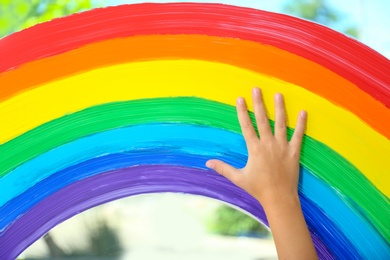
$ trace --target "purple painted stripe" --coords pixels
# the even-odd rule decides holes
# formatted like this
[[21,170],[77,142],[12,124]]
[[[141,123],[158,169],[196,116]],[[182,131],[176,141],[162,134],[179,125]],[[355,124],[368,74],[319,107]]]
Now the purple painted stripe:
[[[56,225],[73,216],[83,211],[98,205],[120,198],[141,194],[165,192],[174,192],[194,194],[216,199],[236,206],[252,214],[262,222],[267,224],[265,214],[259,203],[247,193],[216,173],[208,170],[176,166],[148,165],[120,169],[103,173],[74,183],[58,191],[34,207],[30,211],[15,222],[7,231],[7,235],[0,237],[0,259],[15,259],[23,250]],[[331,259],[331,253],[315,234],[313,240],[321,259]]]

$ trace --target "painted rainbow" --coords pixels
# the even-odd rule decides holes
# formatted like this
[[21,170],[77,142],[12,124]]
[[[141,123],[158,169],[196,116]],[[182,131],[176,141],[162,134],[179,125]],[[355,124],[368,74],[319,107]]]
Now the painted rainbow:
[[322,259],[390,259],[390,253],[390,108],[390,61],[359,42],[322,26],[288,16],[251,9],[217,4],[177,3],[173,4],[140,4],[97,9],[44,23],[0,39],[0,259],[14,259],[32,243],[56,225],[80,212],[103,203],[131,195],[161,192],[182,192],[214,198],[236,206],[267,224],[263,209],[252,197],[219,175],[204,167],[206,159],[219,158],[241,168],[245,165],[247,154],[235,113],[234,103],[237,96],[244,95],[248,100],[251,87],[261,86],[272,121],[273,117],[273,93],[284,93],[290,118],[289,135],[293,132],[295,117],[300,109],[307,109],[309,116],[309,123],[302,150],[300,192],[303,210],[318,253]]

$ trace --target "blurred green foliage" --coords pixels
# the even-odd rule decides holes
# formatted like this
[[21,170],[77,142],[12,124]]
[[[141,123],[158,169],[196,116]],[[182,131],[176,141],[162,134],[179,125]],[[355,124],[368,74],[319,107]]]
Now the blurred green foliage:
[[210,227],[211,231],[218,234],[222,235],[235,236],[251,236],[264,237],[269,235],[269,230],[256,220],[240,211],[229,206],[223,205],[216,210],[214,218]]
[[91,0],[0,0],[0,38],[7,35],[42,22],[48,21],[55,18],[64,16],[93,8],[99,6],[99,2]]
[[359,32],[357,27],[350,25],[346,25],[342,23],[344,18],[344,14],[335,9],[330,6],[326,0],[291,0],[282,8],[285,13],[316,22],[323,25],[330,27],[336,30],[349,35],[353,37],[358,38],[359,36]]
[[100,256],[110,256],[112,260],[116,258],[113,257],[120,257],[123,251],[123,247],[122,246],[118,235],[116,231],[112,228],[111,228],[106,220],[101,219],[97,221],[97,227],[90,227],[89,236],[89,247],[85,255]]
[[[42,22],[48,21],[52,19],[91,9],[92,8],[104,6],[105,0],[0,0],[0,38],[7,35]],[[286,2],[282,9],[285,13],[297,16],[309,20],[314,21],[342,32],[354,37],[358,38],[359,34],[358,29],[354,26],[343,24],[344,15],[330,6],[326,0],[291,0]]]

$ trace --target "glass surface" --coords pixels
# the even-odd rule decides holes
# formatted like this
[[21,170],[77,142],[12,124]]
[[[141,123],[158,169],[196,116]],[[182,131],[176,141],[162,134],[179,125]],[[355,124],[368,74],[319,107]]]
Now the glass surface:
[[[136,260],[155,259],[170,260],[181,259],[224,260],[237,259],[244,260],[277,259],[276,250],[270,233],[262,226],[253,227],[252,219],[237,212],[221,202],[198,196],[168,193],[160,194],[145,195],[117,200],[91,209],[77,215],[55,227],[21,254],[19,259],[127,259]],[[229,236],[220,234],[225,231],[231,232]],[[234,230],[230,228],[237,225]]]

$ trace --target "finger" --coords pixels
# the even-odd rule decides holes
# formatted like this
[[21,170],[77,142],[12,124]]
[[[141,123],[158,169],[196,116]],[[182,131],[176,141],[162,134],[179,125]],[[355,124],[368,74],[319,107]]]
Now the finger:
[[262,98],[262,94],[259,88],[254,88],[252,92],[252,98],[254,105],[254,110],[256,119],[257,127],[259,132],[260,138],[267,138],[272,136],[272,134],[269,123],[267,115]]
[[275,110],[275,123],[274,127],[275,137],[278,141],[279,142],[283,143],[287,143],[286,130],[286,114],[284,101],[283,97],[280,93],[276,93],[274,98]]
[[240,176],[238,170],[230,165],[219,160],[209,160],[205,163],[207,167],[212,169],[218,173],[222,175],[234,183],[237,184],[239,181]]
[[236,105],[237,110],[238,118],[242,132],[246,142],[247,146],[249,146],[257,140],[258,140],[256,133],[251,120],[250,119],[245,101],[241,96],[237,100],[237,107]]
[[295,149],[294,150],[299,152],[301,148],[302,140],[306,127],[307,119],[307,115],[306,111],[301,110],[299,114],[295,130],[294,129],[294,133],[290,141],[291,146]]

